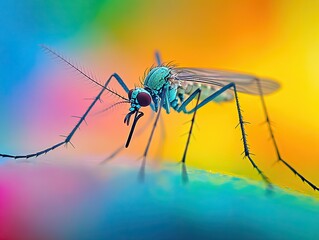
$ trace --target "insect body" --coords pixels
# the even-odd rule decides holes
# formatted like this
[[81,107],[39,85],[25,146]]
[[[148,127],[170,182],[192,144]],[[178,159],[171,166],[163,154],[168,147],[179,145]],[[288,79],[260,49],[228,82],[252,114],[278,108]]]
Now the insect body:
[[[153,110],[157,112],[159,103],[160,97],[165,89],[165,94],[163,97],[163,106],[168,114],[171,108],[178,111],[179,105],[183,102],[185,98],[185,94],[189,96],[193,94],[196,90],[201,89],[200,100],[204,100],[218,90],[211,85],[198,83],[199,82],[189,82],[183,81],[178,78],[178,74],[174,74],[174,68],[170,68],[166,66],[159,66],[151,69],[145,78],[143,85],[143,88],[137,88],[130,90],[129,94],[129,98],[131,103],[130,111],[134,111],[138,110],[142,106],[147,106],[151,103],[150,99],[152,99],[154,106]],[[225,91],[218,96],[211,100],[216,102],[229,101],[233,99],[233,95],[229,92]],[[136,99],[139,95],[140,100]],[[147,93],[150,96],[146,96]]]
[[[189,68],[182,68],[165,65],[163,65],[158,53],[156,54],[157,64],[158,66],[151,68],[144,78],[143,85],[130,90],[120,76],[116,73],[112,74],[104,84],[98,82],[74,64],[46,46],[42,46],[45,51],[53,55],[69,66],[73,68],[87,79],[102,88],[99,93],[71,131],[66,137],[65,140],[39,152],[25,155],[20,155],[0,154],[0,156],[18,159],[23,158],[37,157],[70,142],[74,134],[85,119],[102,94],[106,91],[119,97],[124,101],[118,103],[126,103],[130,104],[129,111],[123,121],[129,126],[131,117],[134,115],[134,119],[125,146],[128,147],[132,138],[137,122],[144,114],[140,109],[150,106],[153,111],[157,113],[149,139],[143,155],[143,159],[141,169],[141,175],[143,176],[146,158],[155,129],[157,125],[162,107],[169,114],[172,108],[175,111],[193,115],[187,141],[182,160],[184,173],[187,152],[197,111],[211,101],[220,102],[234,100],[237,108],[237,112],[244,150],[243,153],[265,182],[271,187],[271,184],[268,178],[252,159],[245,130],[245,122],[242,115],[237,92],[241,92],[249,94],[259,95],[260,97],[269,131],[275,148],[278,160],[282,163],[302,180],[315,190],[319,191],[318,187],[308,180],[283,159],[280,154],[272,129],[269,116],[264,99],[264,94],[272,93],[279,88],[279,84],[275,81],[258,77],[248,74],[242,74],[234,72],[209,69]],[[110,89],[108,86],[111,80],[115,80],[120,86],[127,93],[128,97],[122,96]],[[187,110],[191,101],[196,101],[196,106]]]

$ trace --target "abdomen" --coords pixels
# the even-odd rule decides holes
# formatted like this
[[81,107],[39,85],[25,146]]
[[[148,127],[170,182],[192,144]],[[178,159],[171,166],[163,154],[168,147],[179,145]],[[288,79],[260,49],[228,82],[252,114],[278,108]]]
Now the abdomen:
[[[221,88],[216,87],[212,85],[204,84],[193,82],[183,82],[177,89],[177,93],[180,94],[191,95],[195,90],[199,88],[201,89],[201,93],[200,100],[204,100],[215,92]],[[233,95],[231,91],[226,91],[211,101],[218,102],[230,101],[233,99]],[[184,99],[188,98],[186,97],[188,96],[184,96]]]

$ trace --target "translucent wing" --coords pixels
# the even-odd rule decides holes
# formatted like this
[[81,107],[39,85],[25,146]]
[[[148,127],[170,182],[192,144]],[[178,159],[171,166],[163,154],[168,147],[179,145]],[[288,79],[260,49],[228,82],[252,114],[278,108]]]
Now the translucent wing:
[[260,78],[253,75],[239,73],[228,71],[210,69],[190,68],[180,68],[172,68],[171,72],[172,72],[174,78],[177,80],[189,82],[196,82],[204,84],[208,84],[216,86],[222,87],[232,82],[234,82],[238,91],[245,93],[259,95],[260,93],[258,88],[257,81],[259,81],[263,92],[263,94],[268,94],[273,92],[278,89],[279,89],[280,85],[276,81],[264,78]]

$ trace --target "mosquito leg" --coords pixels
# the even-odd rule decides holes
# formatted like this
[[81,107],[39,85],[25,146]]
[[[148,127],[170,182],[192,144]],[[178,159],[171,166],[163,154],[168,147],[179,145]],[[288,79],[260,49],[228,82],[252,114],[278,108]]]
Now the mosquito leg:
[[197,97],[197,99],[194,113],[193,114],[191,121],[191,124],[187,140],[186,145],[184,151],[184,152],[181,163],[182,163],[182,179],[183,183],[187,183],[188,181],[188,177],[186,163],[186,157],[190,140],[192,134],[193,128],[195,121],[195,119],[197,111],[196,105],[197,107],[199,102],[201,91],[199,90]]
[[[164,118],[160,119],[161,129],[162,129],[161,133],[162,137],[162,140],[159,146],[158,145],[159,153],[162,148],[163,144],[163,143],[166,137],[166,133],[165,126],[163,119]],[[156,50],[155,55],[155,57],[157,65],[160,66],[164,63],[162,63],[161,55],[158,50],[157,52]],[[153,107],[152,109],[154,110]],[[160,156],[160,153],[159,154]]]
[[126,85],[123,80],[122,80],[118,74],[114,73],[109,78],[106,82],[105,84],[99,93],[95,98],[88,108],[84,114],[80,117],[78,122],[72,130],[66,137],[64,141],[58,143],[50,147],[38,152],[25,155],[18,155],[0,154],[0,157],[5,157],[17,159],[25,158],[27,159],[33,157],[37,157],[41,155],[45,154],[65,144],[70,143],[73,136],[80,126],[85,120],[87,116],[91,110],[98,100],[100,100],[101,96],[105,90],[108,90],[107,85],[108,87],[108,85],[112,79],[114,77],[123,89],[127,92],[129,91]]
[[157,50],[155,53],[155,58],[158,66],[161,66],[162,64],[162,62],[160,54]]
[[[153,125],[149,139],[142,158],[142,163],[140,168],[139,175],[138,177],[140,181],[144,181],[145,177],[145,171],[146,159],[149,149],[157,124],[158,123],[161,112],[161,110],[163,106],[163,98],[161,97],[159,109],[155,120]],[[166,91],[164,90],[163,89],[162,96],[165,96]]]
[[187,170],[186,163],[184,162],[180,163],[182,164],[182,176],[181,174],[182,178],[182,182],[186,184],[187,184],[189,180]]
[[163,153],[164,145],[166,138],[166,131],[163,117],[162,116],[159,120],[160,127],[159,125],[159,127],[161,131],[160,132],[160,141],[157,147],[156,156],[160,158],[161,158],[161,157]]
[[198,108],[196,108],[198,105],[200,97],[201,91],[200,89],[198,92],[196,106],[195,105],[195,110],[193,114],[192,121],[191,119],[191,124],[187,140],[184,152],[182,159],[182,163],[185,163],[186,161],[186,157],[190,140],[192,133],[194,124],[197,111]]
[[263,90],[262,89],[259,79],[256,79],[260,97],[263,109],[266,119],[266,121],[271,138],[276,152],[277,157],[277,161],[281,162],[287,167],[304,182],[305,182],[315,190],[319,191],[319,188],[311,182],[308,180],[296,170],[281,157],[279,150],[273,131],[271,124],[270,118],[268,112],[264,98]]
[[271,123],[268,112],[264,98],[263,90],[262,89],[259,79],[256,79],[258,89],[262,105],[263,110],[266,120],[266,121],[271,138],[274,145],[277,156],[279,161],[281,160],[281,156],[279,150],[276,140],[274,136],[273,130],[271,124]]
[[249,160],[251,164],[256,170],[269,187],[271,187],[271,184],[268,178],[260,169],[251,157],[247,141],[247,135],[245,131],[244,125],[245,125],[241,111],[237,94],[236,85],[233,83],[229,83],[229,84],[223,87],[209,96],[198,104],[192,109],[190,110],[186,110],[186,106],[200,93],[200,89],[195,90],[178,108],[177,111],[179,112],[183,111],[185,113],[192,113],[196,111],[198,109],[202,107],[227,90],[231,88],[233,88],[234,89],[236,104],[239,120],[239,124],[241,128],[242,138],[244,148],[244,152],[243,152],[245,155]]
[[[189,182],[188,181],[188,177],[186,165],[184,160],[182,163],[182,181],[185,183]],[[155,53],[155,58],[158,66],[161,66],[163,64],[162,62],[160,53],[157,50]],[[186,154],[189,142],[189,139],[187,142],[186,148],[185,150],[183,159],[186,158]],[[163,135],[165,139],[165,128],[163,123],[164,134]],[[192,129],[192,125],[191,127],[190,134],[191,134]],[[195,115],[197,113],[193,114]],[[193,117],[195,120],[194,116],[193,116]]]
[[102,161],[98,164],[101,165],[102,165],[110,161],[111,160],[115,157],[125,149],[124,145],[122,145],[119,147],[112,153]]
[[[124,150],[126,149],[124,145],[121,145],[113,152],[107,157],[102,161],[98,164],[102,165],[106,163],[111,160],[119,154]],[[145,130],[150,124],[154,116],[154,112],[152,110],[152,113],[147,121],[144,125],[144,126],[137,130],[135,136],[139,136],[141,133],[145,131]]]
[[245,131],[244,125],[245,123],[243,119],[242,112],[240,108],[236,86],[234,83],[231,83],[234,90],[236,103],[239,120],[239,122],[241,129],[242,135],[242,139],[244,146],[244,151],[245,157],[247,157],[253,166],[261,176],[266,183],[271,187],[271,184],[267,176],[265,175],[264,174],[255,163],[251,156],[247,141],[247,135]]

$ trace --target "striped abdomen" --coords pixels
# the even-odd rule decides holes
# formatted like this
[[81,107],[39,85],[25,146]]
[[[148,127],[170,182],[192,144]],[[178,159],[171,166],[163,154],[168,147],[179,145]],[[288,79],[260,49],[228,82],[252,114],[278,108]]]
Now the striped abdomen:
[[[215,92],[221,88],[211,85],[198,83],[196,82],[182,82],[180,86],[178,86],[177,91],[177,95],[182,94],[191,95],[196,89],[200,88],[201,90],[201,95],[200,100],[204,100]],[[231,101],[233,98],[234,97],[231,91],[225,91],[213,100],[211,101],[218,102]],[[186,97],[187,96],[184,96],[184,100]]]

